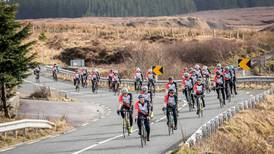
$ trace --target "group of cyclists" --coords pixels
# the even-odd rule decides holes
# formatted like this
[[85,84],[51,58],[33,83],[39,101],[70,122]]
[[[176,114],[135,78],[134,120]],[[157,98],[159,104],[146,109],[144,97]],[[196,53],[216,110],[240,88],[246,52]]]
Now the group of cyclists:
[[[236,71],[232,64],[224,67],[220,64],[218,64],[210,70],[207,66],[200,67],[197,63],[194,67],[184,67],[180,73],[182,90],[182,94],[188,103],[190,111],[196,109],[196,114],[199,116],[206,106],[205,99],[205,95],[213,90],[215,90],[221,106],[225,105],[227,100],[229,101],[232,95],[237,95],[236,84]],[[133,130],[133,118],[134,116],[139,129],[138,134],[141,135],[143,124],[146,131],[146,140],[150,141],[150,119],[153,118],[153,97],[155,94],[155,84],[157,81],[157,76],[150,67],[144,76],[140,68],[136,68],[134,72],[134,88],[138,95],[136,102],[134,104],[133,94],[126,88],[122,88],[118,99],[119,105],[116,113],[121,116],[124,121],[127,116],[129,122],[127,126],[126,125],[129,134],[131,134]],[[170,76],[165,86],[166,93],[163,102],[164,102],[162,110],[166,113],[167,120],[168,127],[172,120],[174,125],[172,129],[176,130],[177,128],[178,107],[179,97],[178,83]],[[77,88],[81,83],[83,87],[87,87],[87,80],[91,80],[93,92],[97,90],[100,78],[100,74],[98,70],[94,69],[89,73],[86,68],[75,70],[73,77],[74,84]],[[117,94],[121,81],[118,71],[110,70],[108,73],[108,88]],[[58,67],[55,63],[52,67],[52,74],[54,79],[57,80]],[[39,74],[40,68],[34,68],[34,74]],[[145,78],[148,84],[144,85]]]
[[[200,67],[197,63],[194,67],[187,67],[182,70],[180,74],[182,81],[182,93],[188,102],[190,111],[193,109],[197,108],[196,114],[200,115],[206,106],[205,99],[205,94],[211,92],[211,90],[215,90],[217,94],[218,99],[222,98],[220,103],[221,107],[226,104],[226,100],[230,99],[232,95],[237,95],[236,86],[236,73],[235,68],[231,65],[223,67],[221,64],[217,64],[216,67],[210,70],[207,66]],[[152,69],[149,69],[145,76],[147,80],[147,85],[142,85],[144,77],[139,67],[137,68],[134,76],[135,82],[135,90],[138,91],[138,84],[141,84],[141,89],[138,95],[138,99],[133,105],[133,94],[129,92],[127,88],[123,88],[119,97],[119,106],[117,112],[124,119],[125,116],[123,110],[129,112],[129,118],[130,124],[128,129],[129,133],[132,133],[133,118],[134,108],[135,110],[135,119],[136,119],[139,131],[139,135],[141,135],[141,122],[142,118],[147,132],[147,141],[151,140],[150,139],[150,124],[149,120],[153,117],[153,91],[150,87],[154,87],[155,90],[156,75],[152,71]],[[169,126],[170,121],[168,120],[172,119],[174,124],[173,130],[177,130],[178,105],[179,99],[178,83],[170,76],[165,86],[166,92],[164,99],[163,111],[165,111],[167,119],[167,125]]]

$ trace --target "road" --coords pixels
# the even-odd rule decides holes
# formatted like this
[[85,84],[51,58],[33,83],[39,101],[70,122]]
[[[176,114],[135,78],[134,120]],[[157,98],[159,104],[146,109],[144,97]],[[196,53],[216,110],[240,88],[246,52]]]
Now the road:
[[[163,101],[164,93],[157,93],[154,100],[154,106],[155,116],[153,121],[151,124],[151,140],[144,149],[140,147],[140,140],[136,131],[130,136],[126,137],[125,139],[121,137],[122,131],[121,118],[115,113],[118,105],[117,101],[117,97],[107,91],[102,90],[97,94],[91,94],[90,89],[81,89],[79,94],[74,92],[74,88],[71,83],[59,81],[55,83],[52,79],[41,77],[41,84],[47,85],[54,88],[67,91],[71,97],[81,102],[89,103],[95,105],[99,104],[108,107],[108,111],[97,121],[92,121],[87,125],[82,127],[78,127],[73,131],[69,133],[30,144],[23,144],[2,153],[9,154],[76,154],[80,153],[87,154],[113,154],[128,153],[157,154],[164,153],[168,150],[177,146],[182,141],[183,137],[188,137],[203,124],[213,117],[224,111],[229,107],[235,105],[235,101],[243,101],[251,96],[261,92],[260,90],[242,90],[238,92],[238,96],[232,99],[232,102],[226,105],[225,108],[220,109],[214,92],[206,96],[206,108],[204,113],[204,117],[198,119],[194,112],[188,112],[187,106],[182,107],[184,103],[180,102],[180,109],[178,128],[172,136],[168,136],[168,134],[165,117],[161,109],[163,105]],[[26,80],[33,81],[32,76]],[[135,101],[137,96],[134,93]],[[134,128],[136,129],[136,124],[134,124]]]

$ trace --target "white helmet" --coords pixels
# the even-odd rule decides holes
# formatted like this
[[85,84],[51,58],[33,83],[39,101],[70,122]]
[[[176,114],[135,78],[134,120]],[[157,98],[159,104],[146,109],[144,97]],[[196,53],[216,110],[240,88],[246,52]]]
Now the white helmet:
[[148,91],[148,87],[146,86],[142,86],[142,91],[148,92],[146,91]]
[[209,68],[207,66],[203,66],[203,69],[206,70]]
[[200,69],[200,67],[197,63],[195,66],[195,69]]
[[124,94],[128,93],[128,89],[127,88],[123,88],[121,91],[122,94]]
[[141,70],[138,66],[136,70],[137,71],[141,71]]
[[151,67],[149,70],[148,68],[148,72],[152,72],[152,71]]

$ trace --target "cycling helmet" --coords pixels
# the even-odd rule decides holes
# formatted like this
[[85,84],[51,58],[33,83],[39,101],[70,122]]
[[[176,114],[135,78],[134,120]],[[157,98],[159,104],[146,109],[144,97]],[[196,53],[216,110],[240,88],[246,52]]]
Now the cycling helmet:
[[221,75],[219,71],[218,72],[217,70],[216,75]]
[[196,80],[201,82],[202,80],[202,78],[199,78]]
[[222,66],[219,62],[217,65],[218,68],[221,68]]
[[123,95],[124,94],[128,93],[128,89],[127,88],[123,88],[121,91]]
[[203,66],[203,69],[206,70],[209,68],[207,66]]
[[168,78],[169,82],[170,81],[174,79],[171,77]]
[[140,99],[144,99],[144,96],[143,95],[139,95],[138,97],[139,101]]
[[234,69],[234,66],[232,65],[230,65],[230,69]]
[[200,67],[197,63],[195,66],[195,69],[200,69]]
[[169,95],[170,93],[174,93],[174,89],[169,89],[168,91]]
[[186,77],[189,77],[189,73],[184,73],[185,78]]
[[146,91],[148,91],[148,87],[146,86],[142,86],[142,91],[148,92]]
[[229,70],[230,68],[231,67],[227,66],[226,65],[225,70]]
[[141,71],[141,70],[138,66],[136,70],[137,71]]

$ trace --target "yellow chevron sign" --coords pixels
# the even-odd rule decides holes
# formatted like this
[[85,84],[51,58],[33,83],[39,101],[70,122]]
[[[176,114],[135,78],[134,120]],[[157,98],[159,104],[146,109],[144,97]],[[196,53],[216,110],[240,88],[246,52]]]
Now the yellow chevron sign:
[[153,66],[152,68],[153,72],[157,75],[162,75],[163,73],[163,67],[161,66]]
[[242,69],[247,71],[251,69],[251,59],[247,58],[242,58],[244,59],[239,59],[238,62],[238,66],[242,68]]

